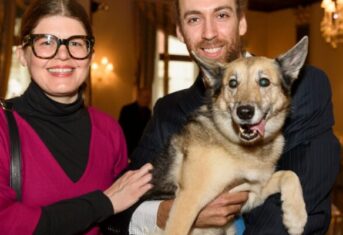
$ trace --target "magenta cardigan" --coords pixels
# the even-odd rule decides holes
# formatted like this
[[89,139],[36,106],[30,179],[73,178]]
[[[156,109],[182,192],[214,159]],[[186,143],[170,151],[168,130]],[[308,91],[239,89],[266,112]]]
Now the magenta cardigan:
[[[91,122],[91,136],[89,157],[86,169],[81,178],[76,182],[71,181],[43,143],[38,135],[26,121],[16,113],[14,113],[18,125],[21,142],[22,164],[22,201],[17,203],[15,192],[9,187],[9,169],[10,165],[9,156],[9,138],[7,122],[4,112],[0,108],[0,234],[9,234],[24,235],[33,233],[41,215],[41,208],[43,207],[65,199],[75,198],[96,190],[103,190],[109,187],[118,175],[127,165],[128,161],[125,141],[119,124],[109,116],[93,108],[88,108]],[[98,228],[93,228],[86,234],[99,234]]]

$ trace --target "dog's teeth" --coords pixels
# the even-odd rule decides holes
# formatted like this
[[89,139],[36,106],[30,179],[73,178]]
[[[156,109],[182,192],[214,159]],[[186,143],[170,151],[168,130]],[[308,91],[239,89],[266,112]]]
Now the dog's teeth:
[[259,136],[258,131],[255,130],[245,129],[241,127],[240,128],[240,134],[241,138],[245,140],[246,141],[251,141]]

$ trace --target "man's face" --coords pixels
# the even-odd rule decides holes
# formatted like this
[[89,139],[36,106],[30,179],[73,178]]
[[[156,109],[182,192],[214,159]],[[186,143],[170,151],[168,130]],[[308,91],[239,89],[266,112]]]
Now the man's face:
[[240,37],[246,33],[247,26],[245,16],[239,18],[236,11],[236,5],[235,0],[179,0],[180,14],[180,24],[177,30],[179,38],[186,43],[188,50],[196,52],[199,56],[217,60],[221,62],[228,62],[239,57],[241,50],[241,41]]

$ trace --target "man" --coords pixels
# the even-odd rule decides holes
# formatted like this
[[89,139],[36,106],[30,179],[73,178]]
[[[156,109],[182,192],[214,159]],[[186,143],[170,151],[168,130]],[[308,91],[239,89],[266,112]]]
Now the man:
[[[292,112],[286,123],[284,130],[286,141],[284,152],[277,166],[277,170],[286,169],[295,171],[301,180],[308,214],[308,220],[304,234],[325,234],[330,222],[330,199],[329,195],[339,169],[339,144],[332,131],[333,119],[330,85],[326,76],[323,72],[310,66],[305,66],[293,90]],[[185,42],[189,51],[193,51],[200,56],[224,62],[228,62],[242,56],[242,50],[241,37],[247,32],[247,24],[244,12],[245,0],[177,0],[178,21],[177,32],[180,39]],[[193,86],[188,89],[171,94],[159,100],[154,109],[154,114],[145,131],[138,147],[132,156],[136,168],[158,156],[168,143],[171,135],[178,132],[186,122],[189,115],[203,104],[205,87],[200,74]],[[287,234],[282,222],[280,193],[267,199],[265,203],[248,214],[244,216],[245,228],[245,234]],[[221,226],[234,219],[247,198],[246,192],[232,194],[225,191],[201,211],[194,225],[196,227]],[[130,222],[130,234],[143,234],[155,225],[163,229],[173,200],[158,202],[144,202],[135,211]]]
[[149,120],[151,116],[151,111],[149,107],[151,100],[151,93],[150,89],[144,88],[137,88],[137,96],[136,100],[132,103],[125,105],[121,110],[119,118],[119,122],[123,130],[127,144],[129,157],[135,148],[136,148],[145,127]]

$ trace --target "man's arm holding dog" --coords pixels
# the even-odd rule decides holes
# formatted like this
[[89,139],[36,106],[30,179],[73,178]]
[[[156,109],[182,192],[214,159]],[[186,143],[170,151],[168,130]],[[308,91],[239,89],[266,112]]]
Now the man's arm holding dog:
[[[304,234],[325,234],[328,228],[330,221],[330,211],[331,205],[330,192],[335,181],[339,166],[340,154],[339,144],[332,131],[333,119],[330,85],[327,77],[323,72],[312,67],[307,67],[302,74],[302,78],[295,87],[291,115],[286,124],[284,131],[286,139],[286,143],[283,155],[278,164],[278,170],[292,170],[299,176],[303,189],[304,197],[308,214],[308,221],[305,228]],[[282,222],[282,216],[280,195],[275,195],[266,200],[264,204],[251,212],[245,216],[246,229],[244,234],[287,234]]]
[[[234,219],[236,215],[238,215],[243,205],[248,199],[248,193],[244,192],[232,193],[224,192],[202,209],[197,218],[195,222],[194,226],[200,228],[210,227],[223,226]],[[165,227],[169,214],[171,208],[174,200],[161,201],[158,211],[156,223],[158,227],[163,228]]]
[[[221,194],[215,199],[201,210],[195,222],[194,227],[201,228],[223,226],[234,219],[239,214],[242,207],[248,198],[248,192],[230,193],[226,192]],[[170,210],[173,204],[174,200],[166,200],[164,201],[147,201],[140,204],[133,214],[129,228],[130,234],[149,234],[157,228],[164,229],[168,218]]]

